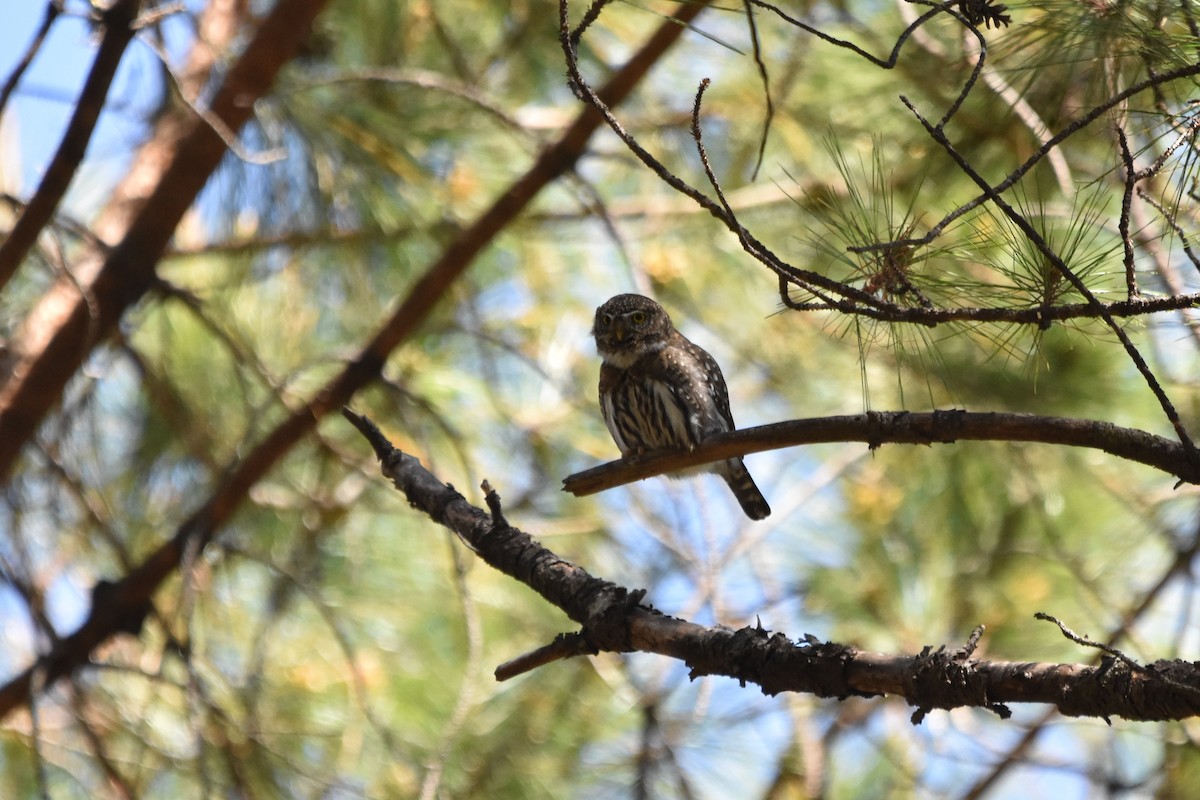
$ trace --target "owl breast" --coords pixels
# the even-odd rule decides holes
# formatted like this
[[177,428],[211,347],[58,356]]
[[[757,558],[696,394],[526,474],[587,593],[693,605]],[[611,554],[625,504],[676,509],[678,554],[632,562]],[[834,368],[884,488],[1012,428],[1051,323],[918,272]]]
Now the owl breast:
[[[623,455],[658,449],[688,449],[697,443],[692,433],[695,428],[679,399],[669,385],[648,376],[640,376],[631,371],[620,372],[606,367],[602,372],[601,407],[606,426]],[[609,372],[609,381],[604,386],[604,372]]]

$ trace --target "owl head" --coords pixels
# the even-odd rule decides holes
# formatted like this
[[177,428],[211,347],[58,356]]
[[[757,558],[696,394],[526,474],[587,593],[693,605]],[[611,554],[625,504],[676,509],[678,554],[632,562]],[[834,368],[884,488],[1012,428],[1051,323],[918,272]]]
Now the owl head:
[[674,330],[670,317],[658,303],[646,297],[635,294],[621,294],[610,299],[597,309],[592,331],[599,353],[605,361],[626,369],[642,355],[660,350],[667,345]]

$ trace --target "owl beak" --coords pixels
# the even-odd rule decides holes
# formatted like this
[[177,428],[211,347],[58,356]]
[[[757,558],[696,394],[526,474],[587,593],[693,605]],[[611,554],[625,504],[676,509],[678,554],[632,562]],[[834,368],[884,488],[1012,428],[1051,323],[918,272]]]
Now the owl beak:
[[614,322],[612,333],[617,342],[623,342],[629,332],[627,324],[623,319],[619,319]]

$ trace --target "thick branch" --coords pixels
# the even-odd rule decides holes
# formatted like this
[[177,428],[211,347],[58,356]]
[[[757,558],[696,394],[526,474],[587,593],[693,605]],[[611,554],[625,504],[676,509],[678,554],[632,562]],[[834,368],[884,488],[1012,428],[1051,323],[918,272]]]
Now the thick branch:
[[648,454],[632,463],[622,459],[570,475],[564,481],[563,490],[580,497],[650,477],[735,456],[807,444],[857,441],[866,443],[873,449],[885,443],[917,444],[950,443],[966,440],[1032,442],[1098,449],[1115,456],[1154,467],[1188,483],[1200,483],[1200,472],[1181,443],[1137,429],[1125,428],[1101,421],[1048,417],[1026,414],[948,410],[918,413],[906,412],[869,412],[858,415],[802,419],[770,424],[712,436],[691,452],[660,452]]
[[[639,602],[643,594],[589,575],[583,568],[562,559],[520,530],[510,526],[494,507],[492,514],[469,503],[459,492],[424,469],[417,459],[394,449],[370,422],[348,410],[345,415],[368,438],[382,464],[382,470],[413,506],[452,531],[487,563],[531,588],[582,626],[581,637],[598,650],[615,652],[642,651],[678,658],[689,666],[691,677],[722,675],[759,686],[764,693],[803,692],[825,697],[900,695],[917,708],[913,721],[919,721],[930,708],[983,707],[1008,717],[1007,702],[1045,702],[1072,716],[1121,717],[1138,720],[1178,719],[1200,714],[1200,670],[1186,662],[1160,662],[1144,667],[1108,658],[1100,666],[984,661],[971,658],[977,634],[960,651],[927,648],[916,656],[864,652],[850,646],[821,642],[810,636],[798,642],[756,626],[737,630],[704,626],[667,616]],[[588,652],[577,641],[566,652]]]

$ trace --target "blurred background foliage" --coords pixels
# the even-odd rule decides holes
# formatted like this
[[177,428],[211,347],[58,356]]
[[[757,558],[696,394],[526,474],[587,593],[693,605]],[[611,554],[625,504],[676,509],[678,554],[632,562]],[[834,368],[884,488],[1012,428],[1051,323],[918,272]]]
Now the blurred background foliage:
[[[926,329],[782,309],[773,276],[745,255],[728,232],[641,167],[609,132],[599,132],[575,172],[546,191],[477,260],[354,406],[478,505],[484,477],[501,492],[509,520],[592,573],[648,592],[656,608],[705,624],[753,625],[895,653],[962,641],[984,623],[983,658],[1080,662],[1094,658],[1032,615],[1042,610],[1141,659],[1196,657],[1195,488],[1096,452],[1007,443],[906,446],[825,445],[754,455],[747,461],[776,512],[762,524],[745,521],[718,479],[652,480],[580,500],[558,491],[563,476],[617,456],[596,409],[597,358],[588,334],[594,307],[616,292],[651,292],[724,367],[739,425],[880,409],[970,408],[1105,419],[1171,435],[1161,410],[1109,332],[1088,321],[1037,328],[960,323]],[[493,667],[570,629],[568,621],[525,588],[491,571],[381,480],[360,436],[333,417],[258,485],[232,524],[161,592],[143,635],[107,643],[91,665],[0,728],[0,794],[11,797],[635,797],[1186,796],[1200,792],[1193,723],[1139,724],[1066,719],[1022,707],[1006,722],[985,711],[933,712],[917,727],[903,701],[771,697],[719,677],[690,681],[680,664],[648,655],[582,657],[496,684]],[[582,107],[566,85],[554,3],[463,0],[338,0],[322,14],[307,52],[287,70],[242,137],[249,150],[281,148],[287,157],[264,166],[227,158],[159,265],[163,283],[76,378],[2,496],[0,670],[11,677],[82,618],[95,580],[120,576],[168,536],[258,437],[337,371],[459,230],[506,188]],[[688,128],[696,84],[712,77],[702,116],[709,156],[742,222],[791,262],[849,280],[871,272],[846,246],[923,230],[977,192],[919,127],[899,93],[936,119],[955,98],[978,44],[945,16],[921,28],[889,72],[756,11],[775,113],[755,178],[766,105],[742,6],[709,9],[618,113],[628,130],[683,178],[707,188]],[[1194,4],[1011,2],[1012,28],[986,32],[993,71],[1054,130],[1121,87],[1195,59]],[[1102,121],[1064,145],[1066,184],[1044,163],[1022,183],[1019,203],[1103,297],[1122,290],[1119,156]],[[940,304],[1025,306],[1070,294],[1007,222],[981,211],[953,224],[913,271],[913,280]],[[996,83],[980,84],[948,127],[956,146],[992,181],[1010,172],[1039,145]],[[583,68],[597,83],[628,58],[674,4],[613,3],[581,42]],[[857,1],[789,6],[788,12],[884,57],[915,9]],[[1129,330],[1194,426],[1196,343],[1178,318],[1131,321]],[[1139,158],[1152,159],[1164,144],[1166,114],[1196,90],[1186,81],[1125,110]],[[133,126],[106,145],[106,168],[86,172],[66,212],[86,222],[145,129]],[[54,259],[28,262],[0,301],[2,331],[10,333],[47,284]],[[136,44],[129,57],[141,66],[119,91],[170,98],[154,55]],[[3,139],[6,185],[23,197],[21,137]],[[1152,189],[1177,200],[1191,175],[1193,150]],[[200,3],[161,21],[182,53]],[[1163,291],[1152,257],[1138,252],[1145,290]],[[1180,238],[1158,223],[1148,242],[1173,253]],[[70,15],[58,24],[78,39],[85,31]]]

